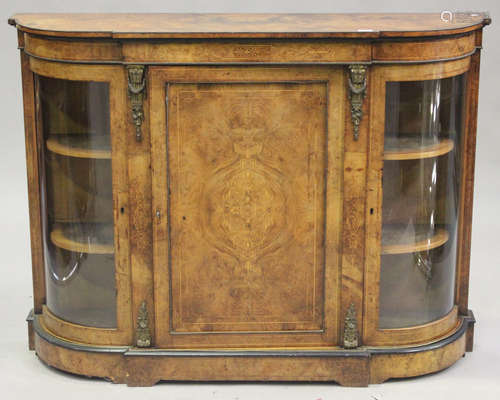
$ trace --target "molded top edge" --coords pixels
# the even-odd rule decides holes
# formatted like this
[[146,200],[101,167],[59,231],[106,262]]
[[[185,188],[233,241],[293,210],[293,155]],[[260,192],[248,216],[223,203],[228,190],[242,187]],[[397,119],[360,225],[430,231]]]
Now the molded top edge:
[[487,12],[455,12],[445,11],[440,13],[346,14],[194,14],[168,13],[142,14],[117,14],[113,13],[93,14],[17,14],[9,19],[9,24],[16,26],[19,30],[48,36],[65,37],[136,38],[307,38],[366,38],[389,37],[419,37],[458,34],[478,29],[492,22]]

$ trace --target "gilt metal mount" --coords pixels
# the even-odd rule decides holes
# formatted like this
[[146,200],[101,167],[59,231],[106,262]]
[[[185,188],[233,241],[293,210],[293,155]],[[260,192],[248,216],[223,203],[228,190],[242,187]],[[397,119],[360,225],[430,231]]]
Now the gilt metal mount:
[[362,107],[364,98],[366,94],[367,82],[366,74],[368,66],[359,64],[353,64],[348,66],[349,72],[349,78],[348,82],[349,86],[349,97],[351,104],[351,117],[353,128],[354,140],[358,140],[359,136],[359,130],[363,114]]
[[129,65],[126,66],[128,74],[128,94],[130,99],[131,105],[132,121],[136,130],[136,139],[138,142],[142,140],[142,125],[144,121],[144,114],[143,103],[146,93],[146,70],[144,65]]
[[343,347],[346,349],[353,349],[359,347],[359,337],[357,321],[355,306],[352,302],[347,310],[344,324]]
[[137,347],[143,348],[151,346],[151,335],[149,325],[149,319],[148,314],[147,305],[145,301],[143,301],[139,309],[137,318],[136,339],[136,343]]

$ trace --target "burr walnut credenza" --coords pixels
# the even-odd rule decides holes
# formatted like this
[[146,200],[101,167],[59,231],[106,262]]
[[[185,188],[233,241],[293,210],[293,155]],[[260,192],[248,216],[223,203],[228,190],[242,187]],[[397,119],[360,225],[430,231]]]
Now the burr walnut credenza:
[[474,317],[468,306],[468,289],[479,68],[483,27],[491,22],[486,13],[446,13],[430,14],[18,14],[8,21],[17,28],[22,74],[34,296],[34,308],[28,317],[29,345],[46,364],[62,370],[135,386],[152,385],[161,380],[335,381],[343,385],[362,386],[394,378],[416,376],[444,369],[472,350]]

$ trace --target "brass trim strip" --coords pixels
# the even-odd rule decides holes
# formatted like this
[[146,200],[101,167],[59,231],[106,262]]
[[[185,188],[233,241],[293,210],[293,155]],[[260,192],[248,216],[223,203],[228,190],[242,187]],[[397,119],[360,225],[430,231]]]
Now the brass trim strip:
[[[391,348],[386,347],[380,348],[361,347],[354,350],[345,350],[335,347],[330,350],[237,350],[175,350],[153,349],[147,350],[134,348],[127,346],[96,346],[71,342],[59,338],[54,336],[44,329],[39,320],[42,315],[36,314],[33,315],[33,326],[36,334],[41,338],[51,344],[72,350],[99,353],[120,353],[126,356],[157,356],[180,357],[359,357],[369,357],[373,354],[397,354],[418,353],[441,348],[461,338],[466,332],[470,325],[474,325],[475,321],[473,313],[469,310],[468,315],[460,317],[461,322],[456,330],[448,336],[435,342],[419,346]],[[32,314],[30,313],[27,320],[29,321]]]
[[41,314],[34,314],[32,322],[36,334],[44,340],[51,344],[62,347],[72,350],[99,353],[124,353],[130,348],[127,346],[102,346],[83,344],[68,341],[55,336],[50,333],[44,328],[40,322]]

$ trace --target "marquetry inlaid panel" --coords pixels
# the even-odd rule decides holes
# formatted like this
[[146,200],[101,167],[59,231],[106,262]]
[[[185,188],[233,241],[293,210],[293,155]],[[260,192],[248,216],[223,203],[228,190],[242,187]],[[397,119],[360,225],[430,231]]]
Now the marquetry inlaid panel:
[[287,83],[210,83],[202,84],[176,83],[168,85],[167,135],[170,242],[170,270],[172,331],[177,332],[321,330],[323,326],[325,211],[325,173],[327,165],[327,85],[323,82]]

